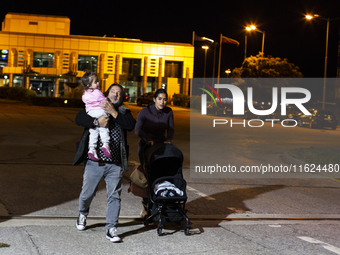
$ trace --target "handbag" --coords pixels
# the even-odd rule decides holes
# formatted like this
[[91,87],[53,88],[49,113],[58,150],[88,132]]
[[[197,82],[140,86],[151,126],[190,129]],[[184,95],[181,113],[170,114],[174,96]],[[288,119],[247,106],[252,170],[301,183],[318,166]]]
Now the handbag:
[[144,168],[141,164],[140,166],[135,166],[134,170],[133,171],[130,176],[130,178],[131,182],[135,184],[141,188],[146,188],[148,185],[147,178],[146,180]]
[[142,188],[135,184],[136,183],[130,182],[130,187],[128,189],[128,194],[130,191],[133,195],[144,198],[148,198],[148,189],[146,188]]

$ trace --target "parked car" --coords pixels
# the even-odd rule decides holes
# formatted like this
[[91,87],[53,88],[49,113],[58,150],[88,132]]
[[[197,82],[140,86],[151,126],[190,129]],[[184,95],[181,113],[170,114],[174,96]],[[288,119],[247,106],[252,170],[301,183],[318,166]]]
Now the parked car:
[[146,93],[138,97],[137,98],[137,105],[140,106],[145,105],[149,105],[152,101],[153,103],[153,99],[155,92],[150,92]]
[[311,128],[318,128],[331,127],[334,131],[337,127],[338,123],[338,119],[334,112],[330,110],[309,109],[309,112],[313,114],[311,115],[307,115],[301,114],[299,117],[298,121],[298,125],[301,127],[306,125],[310,127]]
[[[281,106],[278,106],[275,112],[268,116],[268,119],[278,119],[281,121],[273,121],[276,122],[281,122],[282,120],[286,120],[285,123],[286,124],[296,125],[296,121],[297,122],[299,118],[301,113],[300,109],[295,106],[290,106],[286,108],[286,115],[281,115]],[[290,119],[293,121],[290,121],[288,120],[286,119]]]
[[211,102],[207,107],[207,114],[211,115],[222,116],[227,116],[231,117],[232,115],[233,109],[232,111],[232,106],[228,104],[222,104],[222,107],[218,102],[216,106],[214,102]]
[[[263,120],[271,118],[271,116],[269,115],[257,115],[253,113],[249,110],[249,109],[245,111],[244,118],[248,120],[253,119],[259,119]],[[259,106],[261,107],[255,107],[255,109],[262,110],[266,110],[267,108],[263,106]]]

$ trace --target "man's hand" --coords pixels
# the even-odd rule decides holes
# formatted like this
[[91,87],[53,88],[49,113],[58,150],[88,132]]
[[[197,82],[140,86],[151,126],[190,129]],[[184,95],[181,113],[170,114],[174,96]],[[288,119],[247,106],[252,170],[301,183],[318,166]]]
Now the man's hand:
[[109,117],[104,115],[98,118],[98,124],[100,127],[104,127],[104,128],[108,127],[109,123]]
[[111,102],[110,103],[108,99],[107,101],[104,101],[100,104],[102,105],[102,109],[106,111],[108,113],[115,118],[117,117],[118,113]]

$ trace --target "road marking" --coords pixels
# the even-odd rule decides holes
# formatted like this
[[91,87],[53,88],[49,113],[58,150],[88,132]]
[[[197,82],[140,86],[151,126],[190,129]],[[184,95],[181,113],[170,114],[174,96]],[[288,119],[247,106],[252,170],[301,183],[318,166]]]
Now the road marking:
[[299,238],[310,243],[317,244],[321,244],[323,248],[324,248],[337,254],[340,254],[340,248],[334,246],[324,242],[310,237],[304,236],[298,236],[298,238]]
[[208,200],[216,200],[216,199],[199,191],[189,186],[187,186],[187,189],[190,191],[192,191],[196,194],[202,197],[203,197]]

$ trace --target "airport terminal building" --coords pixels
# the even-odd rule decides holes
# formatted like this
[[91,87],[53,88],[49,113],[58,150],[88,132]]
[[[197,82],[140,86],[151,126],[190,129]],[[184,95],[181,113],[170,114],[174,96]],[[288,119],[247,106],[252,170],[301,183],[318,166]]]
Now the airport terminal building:
[[70,35],[70,21],[69,17],[27,14],[8,13],[2,23],[2,31],[0,31],[0,86],[20,86],[36,90],[38,96],[62,97],[66,96],[75,88],[80,85],[80,79],[86,69],[97,73],[104,92],[112,83],[116,82],[124,86],[132,101],[139,95],[161,88],[166,88],[170,96],[176,93],[188,94],[189,79],[193,77],[194,55],[194,47],[189,43],[153,42],[146,42],[139,39],[130,39],[105,36],[101,37],[93,36]]

